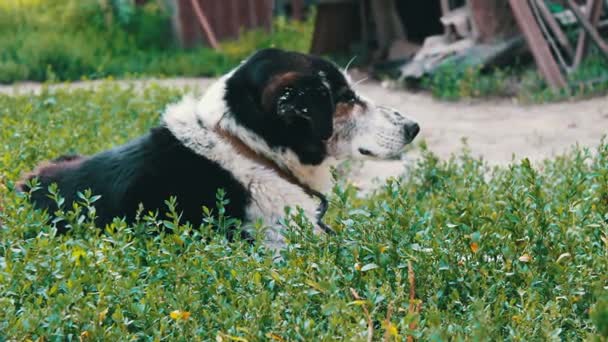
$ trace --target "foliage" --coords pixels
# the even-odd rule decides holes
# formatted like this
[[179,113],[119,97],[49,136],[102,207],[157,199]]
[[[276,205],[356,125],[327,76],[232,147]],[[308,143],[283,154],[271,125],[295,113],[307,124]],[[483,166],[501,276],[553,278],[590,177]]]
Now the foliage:
[[[81,209],[94,206],[95,194],[83,192],[79,206],[67,208],[59,215],[74,227],[66,236],[56,236],[52,224],[45,222],[46,214],[32,209],[26,198],[13,190],[16,179],[41,161],[69,152],[90,154],[127,141],[156,124],[165,104],[179,99],[180,91],[152,86],[140,92],[108,82],[96,90],[44,90],[40,95],[0,96],[0,246],[0,339],[89,340],[304,340],[365,340],[370,330],[376,339],[404,340],[408,334],[423,340],[606,340],[608,309],[608,143],[604,140],[595,152],[575,147],[570,154],[534,167],[526,160],[508,167],[491,169],[466,153],[443,162],[427,150],[405,179],[390,181],[372,196],[363,199],[342,179],[336,183],[326,221],[337,232],[336,236],[313,236],[310,222],[296,213],[293,223],[286,223],[286,235],[290,243],[279,262],[259,244],[237,241],[230,243],[214,231],[232,223],[220,213],[227,200],[218,194],[218,208],[209,208],[206,221],[185,225],[174,211],[162,218],[142,211],[139,223],[128,226],[118,219],[101,235]],[[160,227],[174,228],[175,234],[149,235]],[[413,265],[415,288],[408,281],[408,261]],[[180,200],[167,199],[169,210]],[[409,310],[420,302],[421,312]],[[415,299],[410,301],[409,290],[414,290]]]
[[464,98],[514,97],[524,102],[544,102],[586,97],[593,95],[605,94],[608,89],[608,61],[597,50],[592,50],[589,56],[581,64],[577,70],[568,75],[569,88],[559,91],[553,90],[546,84],[534,66],[517,61],[510,67],[496,68],[489,70],[484,70],[480,67],[472,67],[462,71],[455,65],[442,65],[434,75],[425,78],[422,83],[423,88],[429,89],[435,97],[447,100],[456,100]]
[[31,0],[27,1],[11,0],[0,5],[0,68],[0,83],[9,83],[20,80],[78,80],[82,78],[101,78],[109,75],[125,77],[135,75],[158,76],[174,75],[187,76],[218,76],[228,71],[256,49],[274,46],[297,51],[307,51],[312,38],[313,16],[306,22],[291,22],[281,18],[276,19],[270,33],[260,29],[243,33],[239,39],[222,43],[220,51],[202,47],[189,50],[179,49],[173,42],[169,17],[162,1],[149,1],[143,6],[135,7],[132,0],[52,0],[43,2]]

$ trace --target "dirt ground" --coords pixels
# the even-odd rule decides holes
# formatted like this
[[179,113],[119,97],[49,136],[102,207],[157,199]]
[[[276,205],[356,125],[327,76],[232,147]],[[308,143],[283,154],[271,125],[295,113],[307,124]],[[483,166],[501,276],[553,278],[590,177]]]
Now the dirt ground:
[[[447,158],[453,153],[458,153],[462,148],[462,138],[466,138],[470,149],[474,155],[479,155],[492,165],[508,164],[512,161],[527,157],[536,162],[562,153],[575,144],[591,147],[597,146],[604,135],[608,134],[608,96],[572,102],[564,102],[540,105],[525,105],[509,100],[446,102],[438,101],[426,94],[417,94],[395,89],[389,89],[376,82],[370,81],[357,86],[358,90],[378,103],[393,107],[417,120],[421,127],[421,134],[417,141],[425,140],[430,150],[443,158]],[[368,162],[353,171],[352,178],[364,189],[371,189],[376,181],[400,174],[404,169],[405,164],[416,158],[418,147],[403,161],[381,162]],[[126,85],[132,84],[137,87],[143,87],[152,82],[167,86],[188,87],[195,89],[205,89],[213,79],[168,79],[166,80],[120,81]],[[22,83],[12,86],[0,86],[0,94],[39,92],[42,86],[35,83]],[[70,87],[86,88],[98,86],[99,81],[71,83]]]

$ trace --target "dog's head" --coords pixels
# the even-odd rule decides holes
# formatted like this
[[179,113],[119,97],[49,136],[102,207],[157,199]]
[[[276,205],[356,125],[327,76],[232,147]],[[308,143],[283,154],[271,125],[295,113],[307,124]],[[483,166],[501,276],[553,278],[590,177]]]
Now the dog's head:
[[251,131],[274,151],[285,152],[292,151],[303,165],[318,165],[328,157],[342,158],[351,157],[389,159],[399,156],[405,145],[409,144],[419,132],[418,124],[395,110],[377,105],[354,90],[345,74],[334,64],[321,58],[303,54],[272,49],[265,49],[254,54],[225,79],[224,100],[236,124]]

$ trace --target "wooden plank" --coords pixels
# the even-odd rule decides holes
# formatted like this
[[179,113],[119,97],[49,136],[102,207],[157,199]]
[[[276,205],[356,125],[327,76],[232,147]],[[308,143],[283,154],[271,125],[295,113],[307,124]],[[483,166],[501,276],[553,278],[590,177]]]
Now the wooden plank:
[[304,15],[304,4],[303,0],[291,0],[292,14],[292,18],[296,20],[300,21],[303,19]]
[[186,0],[177,1],[177,9],[176,13],[177,15],[176,22],[180,43],[182,47],[189,48],[195,46],[198,41],[200,41],[200,31],[198,22],[192,10],[190,2]]
[[[498,43],[517,35],[518,33],[514,18],[507,2],[503,0],[468,0],[468,7],[470,8],[471,20],[473,21],[479,42],[484,43]],[[526,0],[520,0],[522,3]]]
[[[587,38],[588,36],[585,30],[581,30],[579,34],[576,51],[573,64],[573,68],[577,68],[580,64],[585,56],[588,50],[588,42]],[[591,24],[595,27],[597,26],[602,12],[602,7],[603,5],[602,0],[587,0],[587,11],[586,16],[591,19]]]
[[608,44],[604,41],[595,27],[591,23],[585,15],[578,7],[574,0],[567,0],[567,4],[579,21],[582,25],[584,29],[589,35],[591,39],[602,52],[608,57]]
[[388,49],[394,40],[405,40],[406,36],[404,30],[401,20],[397,13],[395,2],[395,0],[372,0],[370,4],[373,18],[376,25],[376,36],[380,50]]
[[206,38],[212,48],[219,51],[219,45],[217,41],[214,33],[208,21],[206,16],[197,0],[190,0],[197,18],[202,28]]
[[566,51],[571,59],[574,55],[574,49],[570,42],[568,38],[559,25],[559,24],[547,6],[544,0],[534,0],[538,6],[541,14],[547,23],[549,27],[559,42]]
[[523,33],[527,43],[535,59],[537,65],[541,73],[549,85],[555,89],[560,89],[566,87],[567,83],[550,51],[548,44],[545,40],[540,29],[537,24],[527,0],[509,0],[512,9],[517,23]]
[[352,43],[360,39],[360,26],[361,28],[359,9],[356,3],[343,1],[338,2],[322,3],[317,4],[317,13],[311,49],[311,53],[320,55],[330,53],[350,53],[350,48]]

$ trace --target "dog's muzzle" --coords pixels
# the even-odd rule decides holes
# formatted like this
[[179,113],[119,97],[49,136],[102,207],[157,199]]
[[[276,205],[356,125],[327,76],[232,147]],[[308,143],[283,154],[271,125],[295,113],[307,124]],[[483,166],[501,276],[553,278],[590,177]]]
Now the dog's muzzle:
[[420,129],[419,125],[415,122],[409,122],[404,125],[404,134],[405,142],[408,143],[412,142],[416,136],[417,136],[420,131]]

